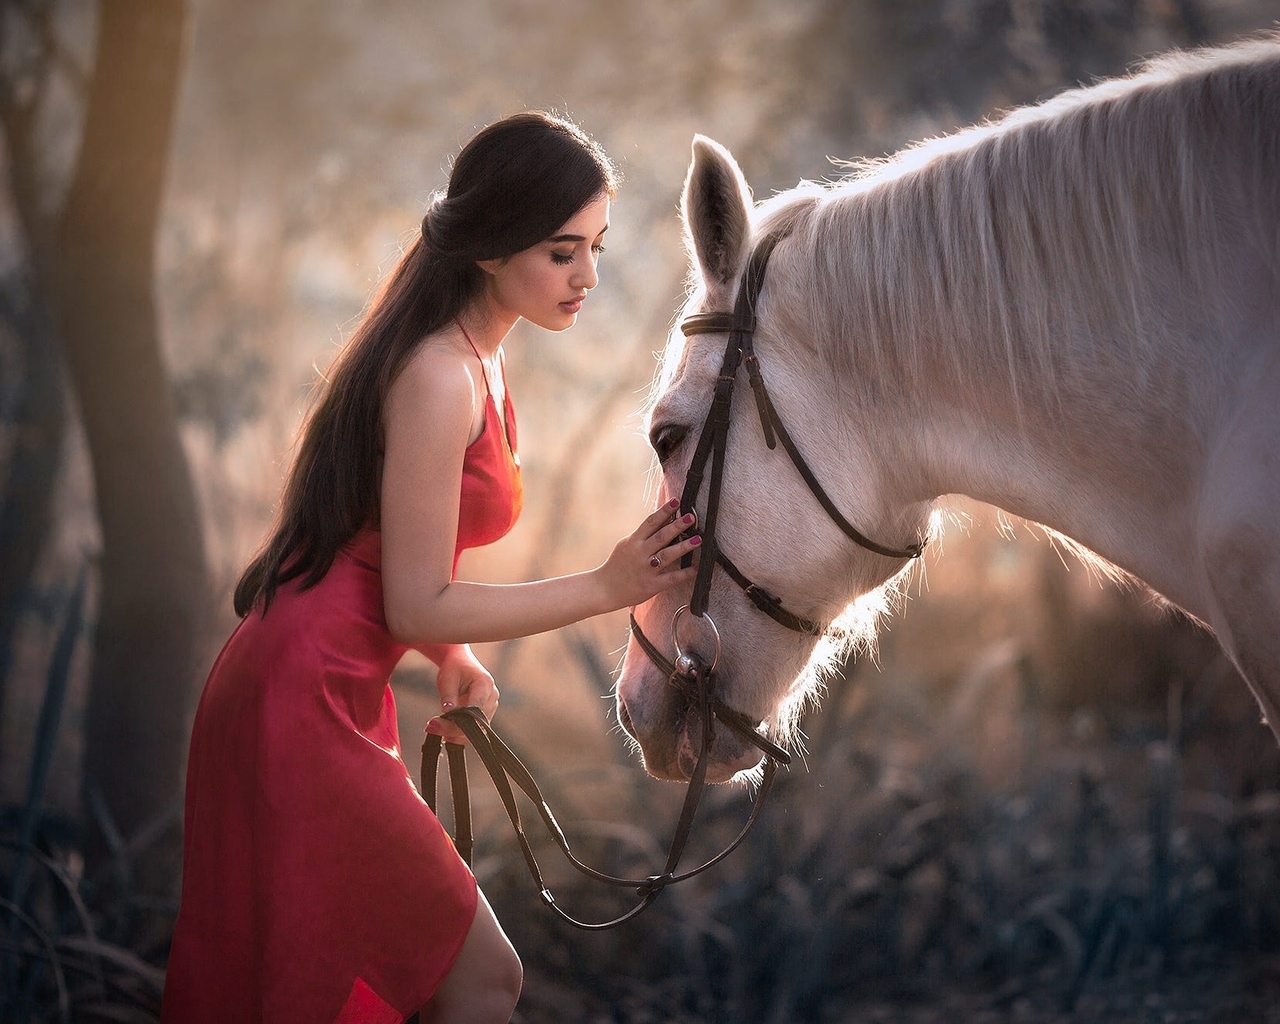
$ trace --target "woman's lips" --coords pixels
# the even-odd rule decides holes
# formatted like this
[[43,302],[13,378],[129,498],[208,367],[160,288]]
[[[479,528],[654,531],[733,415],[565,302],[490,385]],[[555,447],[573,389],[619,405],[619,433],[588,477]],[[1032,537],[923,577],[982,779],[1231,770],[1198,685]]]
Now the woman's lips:
[[561,309],[570,314],[576,314],[581,308],[584,301],[580,299],[559,303]]

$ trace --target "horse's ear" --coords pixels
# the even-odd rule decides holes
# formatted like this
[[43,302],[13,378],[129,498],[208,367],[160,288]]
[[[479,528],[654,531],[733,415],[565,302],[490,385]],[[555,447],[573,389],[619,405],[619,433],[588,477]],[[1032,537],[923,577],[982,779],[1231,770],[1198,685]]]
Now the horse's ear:
[[692,160],[684,187],[682,207],[687,243],[707,282],[727,286],[735,277],[746,255],[750,210],[752,203],[751,193],[741,170],[727,149],[705,136],[696,135],[693,142]]

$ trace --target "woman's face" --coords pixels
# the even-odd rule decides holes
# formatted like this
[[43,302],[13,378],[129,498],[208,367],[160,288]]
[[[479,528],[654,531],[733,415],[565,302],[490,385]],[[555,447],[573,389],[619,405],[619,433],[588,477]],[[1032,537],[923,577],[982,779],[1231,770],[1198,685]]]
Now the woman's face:
[[480,261],[479,266],[487,273],[486,290],[491,313],[501,321],[512,324],[521,317],[547,330],[562,331],[573,325],[586,295],[598,282],[596,264],[603,250],[602,242],[609,223],[610,200],[603,194],[582,208],[549,238],[506,259]]

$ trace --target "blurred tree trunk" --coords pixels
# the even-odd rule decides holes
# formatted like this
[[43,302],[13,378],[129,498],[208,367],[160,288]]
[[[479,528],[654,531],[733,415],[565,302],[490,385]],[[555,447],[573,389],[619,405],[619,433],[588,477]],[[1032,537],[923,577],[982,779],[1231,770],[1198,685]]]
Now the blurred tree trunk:
[[52,273],[53,310],[90,450],[103,547],[96,647],[85,728],[84,785],[92,824],[87,849],[93,863],[107,853],[101,812],[127,841],[177,799],[200,626],[206,604],[207,573],[198,508],[162,358],[155,295],[155,242],[182,60],[185,12],[182,0],[106,0],[100,4],[96,64],[88,90],[82,143],[71,187],[57,227]]
[[[29,281],[7,281],[0,288],[0,321],[15,337],[23,381],[11,409],[2,410],[14,439],[7,484],[0,498],[0,582],[0,706],[2,710],[20,622],[32,599],[31,581],[50,529],[51,510],[66,423],[66,405],[61,364],[44,311],[31,291]],[[0,749],[0,764],[5,753]]]
[[55,55],[46,9],[32,9],[27,15],[42,29],[29,34],[43,44],[36,60],[23,63],[14,52],[8,33],[16,26],[0,16],[0,52],[6,58],[0,80],[0,124],[7,150],[6,169],[11,202],[27,248],[27,267],[8,275],[0,285],[0,321],[14,337],[21,380],[9,408],[2,411],[14,438],[8,478],[0,502],[0,649],[0,709],[3,703],[20,622],[33,601],[31,581],[50,530],[52,504],[66,426],[65,381],[41,283],[48,282],[53,233],[52,220],[43,212],[41,200],[41,162],[37,137],[37,120],[48,94],[56,64],[65,72],[70,65]]

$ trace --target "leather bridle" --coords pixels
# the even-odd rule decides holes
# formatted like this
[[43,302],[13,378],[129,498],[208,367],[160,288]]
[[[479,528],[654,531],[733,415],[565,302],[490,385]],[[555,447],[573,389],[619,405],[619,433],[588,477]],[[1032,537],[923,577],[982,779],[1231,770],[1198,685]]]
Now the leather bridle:
[[[708,413],[697,441],[680,500],[680,512],[693,511],[705,479],[707,483],[706,511],[698,518],[697,528],[702,538],[697,572],[689,604],[677,611],[672,624],[674,636],[680,614],[687,609],[692,616],[704,618],[715,635],[718,661],[719,633],[707,612],[713,570],[718,565],[744,592],[754,606],[784,627],[807,635],[822,636],[827,626],[785,609],[780,598],[750,580],[724,552],[717,541],[718,518],[733,393],[740,367],[745,365],[766,443],[773,451],[779,441],[802,478],[823,509],[842,532],[861,547],[885,557],[908,560],[921,556],[924,545],[920,540],[903,548],[888,547],[865,536],[840,512],[797,447],[770,398],[752,340],[756,327],[756,309],[768,262],[782,235],[769,233],[751,252],[731,312],[718,311],[693,314],[681,321],[681,331],[687,336],[710,333],[727,333],[725,351]],[[631,631],[647,655],[665,670],[671,663],[657,653],[657,647],[644,635],[632,613]],[[690,656],[681,654],[677,641],[677,668],[688,674]]]

